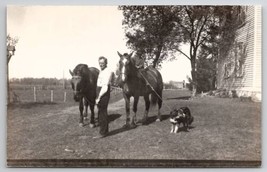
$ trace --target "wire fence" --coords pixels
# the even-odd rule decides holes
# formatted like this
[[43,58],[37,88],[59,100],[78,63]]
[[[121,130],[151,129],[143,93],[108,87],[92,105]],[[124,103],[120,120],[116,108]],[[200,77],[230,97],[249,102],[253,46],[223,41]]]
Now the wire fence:
[[[45,86],[41,85],[11,85],[10,88],[10,101],[15,103],[20,102],[73,102],[73,91],[70,85],[66,85],[64,89],[62,86],[56,85],[49,85]],[[122,93],[122,89],[121,88],[112,86],[111,89],[111,96],[115,96]],[[166,88],[163,90],[182,90],[180,89],[175,88],[170,88],[166,89]]]
[[[26,85],[20,86],[16,85],[18,86],[12,86],[10,89],[10,99],[11,103],[26,102],[73,102],[73,90],[69,87],[64,88],[55,86],[47,86],[45,87],[41,85]],[[122,92],[122,89],[117,87],[112,87],[111,90],[111,96],[119,94]]]

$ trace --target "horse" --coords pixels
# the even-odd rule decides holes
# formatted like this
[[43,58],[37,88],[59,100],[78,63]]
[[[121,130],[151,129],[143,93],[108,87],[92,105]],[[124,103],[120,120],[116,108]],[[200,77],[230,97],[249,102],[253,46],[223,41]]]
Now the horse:
[[[136,127],[136,117],[137,107],[139,99],[139,96],[143,96],[145,101],[145,111],[142,121],[141,119],[143,125],[147,122],[148,114],[150,106],[150,102],[149,95],[151,95],[151,101],[152,105],[158,104],[158,110],[157,121],[161,121],[161,114],[160,110],[162,105],[162,100],[163,82],[162,77],[159,71],[151,66],[147,67],[141,71],[135,65],[131,57],[133,53],[129,54],[127,53],[121,54],[117,52],[120,57],[119,64],[118,62],[117,69],[118,80],[119,85],[122,89],[123,95],[125,101],[126,115],[126,122],[125,126],[129,127]],[[134,101],[133,108],[134,115],[130,118],[130,97],[134,97]]]
[[[99,71],[97,68],[93,67],[89,67],[85,64],[78,64],[74,69],[73,71],[69,70],[70,73],[72,77],[71,81],[71,85],[73,90],[74,97],[73,97],[76,102],[79,102],[79,106],[80,116],[79,124],[80,126],[84,126],[84,119],[86,119],[88,115],[87,113],[88,109],[88,106],[90,106],[91,114],[90,122],[90,126],[91,128],[95,127],[95,116],[94,112],[95,100],[97,95],[96,91],[98,75],[99,75]],[[85,113],[84,111],[85,108]]]

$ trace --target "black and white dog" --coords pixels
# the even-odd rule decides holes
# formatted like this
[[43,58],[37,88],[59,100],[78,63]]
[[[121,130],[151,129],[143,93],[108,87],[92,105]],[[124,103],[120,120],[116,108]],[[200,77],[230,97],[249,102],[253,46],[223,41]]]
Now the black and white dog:
[[187,107],[182,107],[178,109],[174,109],[174,110],[170,112],[170,121],[172,125],[171,128],[171,133],[178,133],[178,131],[180,123],[182,123],[185,128],[186,126],[186,131],[189,127],[189,125],[191,125],[194,119],[191,115],[190,109]]

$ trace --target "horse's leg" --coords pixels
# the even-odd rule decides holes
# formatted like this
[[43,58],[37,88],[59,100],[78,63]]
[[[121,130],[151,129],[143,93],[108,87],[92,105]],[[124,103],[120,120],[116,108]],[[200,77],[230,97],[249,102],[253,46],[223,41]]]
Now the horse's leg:
[[90,122],[89,126],[92,128],[96,127],[95,126],[95,118],[94,107],[95,105],[94,104],[90,104],[90,109],[91,113]]
[[83,122],[83,114],[84,106],[83,99],[81,99],[79,104],[80,116],[79,126],[83,126],[84,125]]
[[88,119],[88,104],[89,104],[87,100],[85,99],[87,98],[83,98],[84,109],[85,109],[83,116],[84,120]]
[[142,120],[142,122],[144,125],[146,121],[147,121],[149,109],[150,108],[150,104],[149,95],[148,94],[144,96],[145,104],[145,111],[144,116]]
[[157,101],[158,101],[158,116],[156,121],[161,121],[161,110],[160,112],[162,105],[162,93],[163,92],[159,93],[159,97],[160,96]]
[[125,102],[126,116],[126,122],[125,127],[128,127],[130,122],[130,96],[127,95],[123,93],[123,95]]
[[132,118],[131,125],[136,125],[137,120],[136,115],[137,111],[137,107],[139,99],[139,96],[135,96],[134,99],[133,110],[134,114]]

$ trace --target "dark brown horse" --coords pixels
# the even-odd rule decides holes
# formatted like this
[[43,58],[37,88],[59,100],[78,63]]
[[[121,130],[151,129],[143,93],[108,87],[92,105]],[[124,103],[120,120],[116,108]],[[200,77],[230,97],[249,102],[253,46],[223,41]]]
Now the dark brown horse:
[[[118,66],[117,73],[119,75],[118,80],[120,86],[123,90],[123,96],[125,100],[126,112],[126,126],[130,126],[132,127],[136,126],[136,119],[137,105],[139,100],[139,96],[143,96],[145,101],[145,106],[146,106],[144,115],[141,123],[145,123],[147,120],[150,105],[150,101],[149,96],[151,93],[151,101],[152,105],[158,104],[158,112],[157,121],[161,121],[160,113],[160,109],[162,105],[162,96],[163,84],[162,77],[158,70],[150,66],[146,68],[141,71],[137,69],[131,58],[132,54],[123,53],[123,55],[118,52],[120,59]],[[134,100],[133,109],[134,114],[130,119],[130,97],[134,96]]]
[[97,80],[99,72],[99,70],[98,69],[93,67],[89,67],[85,64],[78,64],[73,71],[69,70],[71,75],[72,75],[71,84],[73,90],[74,96],[74,100],[79,103],[80,116],[79,125],[82,126],[84,125],[84,119],[88,116],[87,112],[88,110],[88,106],[90,106],[91,113],[90,126],[90,127],[94,127],[95,125],[95,117],[94,110],[96,95]]

